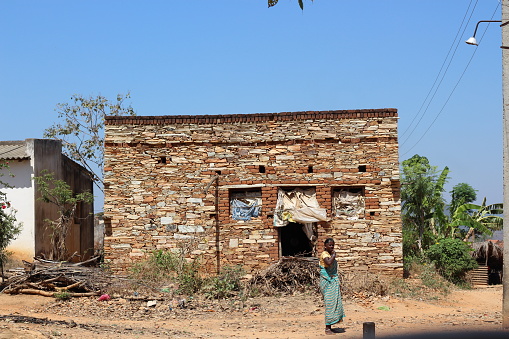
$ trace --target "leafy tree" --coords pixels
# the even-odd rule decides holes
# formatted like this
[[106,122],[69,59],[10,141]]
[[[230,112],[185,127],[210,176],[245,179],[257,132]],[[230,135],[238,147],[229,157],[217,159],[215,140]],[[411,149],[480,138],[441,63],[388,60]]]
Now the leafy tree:
[[77,205],[80,202],[93,203],[93,196],[90,192],[74,193],[70,187],[66,182],[54,178],[53,174],[45,170],[41,172],[41,176],[32,178],[36,183],[41,196],[39,200],[56,205],[58,209],[59,216],[57,220],[44,220],[51,231],[51,246],[50,259],[59,261],[66,260],[67,250],[65,242],[69,229],[74,222],[74,217]]
[[447,219],[444,212],[445,204],[442,194],[444,190],[444,186],[448,178],[449,169],[446,167],[439,173],[435,167],[430,165],[427,158],[415,154],[412,158],[403,161],[402,166],[402,187],[401,191],[403,230],[408,234],[404,238],[405,241],[411,241],[415,240],[417,243],[416,249],[413,244],[404,244],[405,249],[412,251],[412,247],[421,253],[433,242],[435,238],[447,223]]
[[[9,252],[6,249],[10,242],[18,236],[22,228],[22,224],[17,221],[15,214],[16,214],[16,210],[12,208],[10,202],[8,201],[5,193],[0,191],[0,269],[3,281],[4,266],[7,260]],[[8,162],[0,161],[0,179],[4,174],[4,170],[9,170]],[[0,181],[0,186],[5,187],[12,187],[7,183],[1,180]]]
[[[278,2],[278,0],[268,0],[268,6],[269,8],[276,5]],[[298,0],[299,5],[302,10],[304,9],[304,5],[303,0]],[[310,0],[312,1],[314,0]]]
[[477,198],[476,190],[466,183],[460,183],[452,187],[454,188],[450,191],[451,197],[451,203],[449,209],[451,216],[453,215],[457,208],[461,205],[475,201]]
[[[63,152],[70,158],[79,163],[90,171],[95,184],[103,192],[103,185],[104,133],[104,126],[105,116],[114,115],[135,115],[134,109],[130,106],[124,107],[124,101],[130,97],[129,93],[126,95],[118,94],[115,101],[110,101],[103,96],[91,97],[87,98],[83,96],[76,94],[71,97],[71,103],[62,103],[58,104],[56,109],[59,119],[63,119],[63,122],[56,123],[44,131],[44,137],[60,140],[63,146]],[[98,165],[99,171],[93,169],[90,163]]]
[[451,238],[447,238],[441,240],[437,243],[430,246],[426,253],[427,258],[433,263],[440,274],[453,283],[460,283],[464,280],[464,276],[466,272],[477,267],[477,263],[472,257],[470,253],[472,250],[468,245],[459,239]]
[[22,228],[22,224],[17,222],[15,214],[16,214],[16,210],[12,209],[10,203],[0,199],[0,264],[0,268],[3,282],[4,266],[7,260],[9,254],[6,249],[10,242],[15,239],[20,233]]
[[467,203],[460,206],[456,209],[451,222],[451,226],[458,228],[462,226],[467,227],[468,230],[463,240],[468,241],[472,235],[478,233],[491,235],[493,231],[502,229],[503,223],[503,218],[499,215],[503,215],[503,204],[499,203],[490,205],[486,205],[486,198],[484,198],[481,205]]

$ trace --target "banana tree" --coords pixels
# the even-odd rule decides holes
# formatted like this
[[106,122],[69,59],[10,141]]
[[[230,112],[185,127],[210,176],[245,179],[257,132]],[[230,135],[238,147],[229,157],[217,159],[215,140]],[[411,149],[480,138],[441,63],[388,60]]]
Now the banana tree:
[[503,218],[499,215],[503,214],[503,204],[501,203],[486,205],[486,198],[484,198],[482,204],[478,205],[469,203],[459,206],[454,213],[450,225],[457,230],[462,226],[469,228],[463,240],[468,241],[476,233],[491,235],[494,231],[502,229],[503,223]]

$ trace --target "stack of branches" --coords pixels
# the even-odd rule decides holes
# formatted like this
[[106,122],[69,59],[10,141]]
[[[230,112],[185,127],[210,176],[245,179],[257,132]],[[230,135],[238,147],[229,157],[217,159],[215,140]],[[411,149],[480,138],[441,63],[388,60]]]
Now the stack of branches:
[[256,292],[262,295],[273,295],[279,293],[288,294],[292,294],[296,292],[312,291],[319,292],[319,271],[318,260],[314,258],[284,257],[264,270],[256,274],[247,282],[246,287],[247,291]]
[[95,257],[84,262],[77,263],[61,262],[57,262],[38,258],[32,263],[24,262],[25,267],[23,272],[13,275],[3,282],[0,286],[3,293],[12,294],[36,294],[46,296],[55,296],[56,293],[66,293],[70,297],[76,297],[100,295],[103,288],[108,285],[108,278],[99,268],[83,266],[99,259]]
[[[246,284],[246,291],[250,294],[256,292],[262,295],[271,296],[278,293],[287,294],[292,294],[296,292],[303,292],[307,291],[320,293],[320,272],[317,258],[284,257],[264,270],[254,275]],[[383,296],[387,294],[389,289],[388,282],[381,276],[367,272],[358,272],[338,271],[341,293],[345,297],[358,297]]]

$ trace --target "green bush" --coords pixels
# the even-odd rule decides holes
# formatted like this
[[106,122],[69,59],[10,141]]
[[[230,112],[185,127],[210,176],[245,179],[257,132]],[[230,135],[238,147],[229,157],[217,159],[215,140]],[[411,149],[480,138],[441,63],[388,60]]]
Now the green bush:
[[70,292],[66,291],[60,291],[53,294],[53,295],[55,298],[63,301],[68,300],[72,297],[71,296]]
[[428,249],[425,254],[429,261],[434,264],[438,272],[446,279],[456,284],[464,283],[465,279],[465,273],[477,267],[477,263],[472,257],[470,253],[472,250],[466,243],[458,239],[448,238],[439,241]]
[[242,266],[238,265],[233,267],[227,266],[222,269],[219,275],[208,279],[203,289],[206,296],[211,299],[221,299],[230,297],[234,295],[242,289],[241,280],[242,277],[245,273]]
[[198,273],[200,264],[198,259],[187,260],[180,254],[165,250],[155,250],[149,254],[146,260],[139,262],[132,267],[131,271],[134,278],[143,280],[149,283],[163,285],[169,282],[175,282],[178,286],[176,292],[183,294],[193,294],[201,288],[202,280]]

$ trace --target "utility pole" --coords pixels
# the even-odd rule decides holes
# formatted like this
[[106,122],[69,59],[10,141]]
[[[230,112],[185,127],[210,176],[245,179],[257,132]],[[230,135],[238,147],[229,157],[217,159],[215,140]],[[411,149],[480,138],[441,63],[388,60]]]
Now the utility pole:
[[509,140],[508,140],[509,126],[509,46],[509,30],[509,25],[505,25],[509,20],[509,0],[502,0],[502,22],[501,26],[502,32],[502,80],[503,102],[503,201],[504,205],[503,224],[503,239],[504,243],[503,256],[503,303],[502,312],[503,324],[502,322],[503,329],[509,329]]

